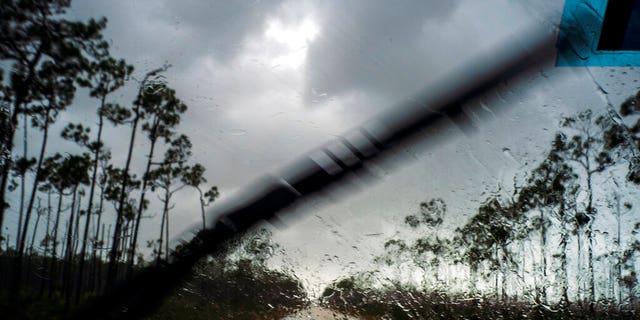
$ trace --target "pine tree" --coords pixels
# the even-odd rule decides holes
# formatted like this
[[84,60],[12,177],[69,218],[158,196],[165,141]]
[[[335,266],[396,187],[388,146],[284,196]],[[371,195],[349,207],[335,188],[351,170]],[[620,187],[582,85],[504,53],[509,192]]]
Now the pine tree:
[[109,264],[106,284],[110,285],[116,280],[118,273],[118,261],[122,252],[120,243],[123,226],[127,213],[130,209],[131,204],[128,200],[128,184],[131,180],[130,168],[138,125],[140,121],[144,119],[143,97],[147,91],[155,84],[164,81],[160,73],[166,70],[167,66],[148,72],[140,83],[138,93],[133,103],[132,114],[132,118],[129,122],[131,126],[131,132],[128,151],[125,165],[122,171],[121,179],[121,187],[119,188],[118,205],[116,212],[117,216],[114,231],[112,237],[112,243],[109,258]]
[[211,186],[208,190],[204,191],[201,185],[208,181],[204,178],[205,167],[198,163],[185,169],[181,179],[183,183],[194,188],[198,191],[202,220],[202,230],[206,229],[206,219],[205,208],[213,203],[219,196],[219,192],[217,186]]
[[568,117],[564,119],[562,125],[572,133],[569,139],[563,132],[556,138],[557,144],[562,144],[563,156],[577,165],[584,175],[587,197],[585,211],[579,211],[576,217],[576,221],[579,229],[583,229],[588,241],[587,246],[588,284],[590,309],[594,309],[595,297],[595,284],[593,246],[593,223],[596,218],[597,210],[594,206],[594,194],[593,183],[594,175],[603,171],[614,162],[605,147],[605,142],[602,138],[603,133],[607,130],[610,124],[607,118],[600,116],[595,117],[590,109],[580,113],[575,117]]
[[[73,94],[73,90],[52,90],[59,84],[66,85],[65,81],[61,82],[55,77],[63,75],[70,79],[75,78],[78,73],[87,66],[87,50],[103,44],[101,32],[106,25],[106,19],[97,20],[91,19],[86,22],[69,21],[64,16],[71,3],[67,0],[35,0],[31,1],[7,0],[0,7],[0,59],[9,62],[9,85],[2,88],[4,93],[2,119],[7,125],[3,126],[1,137],[2,163],[0,177],[0,230],[2,233],[5,210],[7,208],[6,197],[9,175],[13,160],[10,156],[14,148],[14,136],[18,125],[19,115],[34,106],[39,107],[40,115],[46,118],[53,116],[53,110],[63,106],[68,94]],[[19,242],[20,247],[18,251],[21,257],[24,252],[25,233],[35,196],[33,192],[25,214],[25,223]],[[49,121],[45,119],[39,126],[48,126]],[[36,167],[36,182],[38,179],[38,172]]]
[[43,136],[38,161],[35,167],[35,175],[29,200],[26,208],[23,228],[18,251],[20,259],[24,253],[25,245],[31,214],[37,195],[37,191],[39,184],[42,180],[41,173],[43,162],[46,156],[46,150],[49,134],[49,128],[55,121],[60,112],[67,108],[71,103],[75,94],[74,75],[73,71],[67,69],[49,62],[45,62],[38,73],[38,79],[37,84],[42,104],[31,108],[32,116],[32,125],[42,130]]
[[139,230],[143,211],[146,206],[146,201],[145,196],[148,183],[148,178],[154,159],[154,153],[158,140],[162,139],[167,143],[169,143],[174,134],[175,127],[179,124],[182,114],[187,110],[187,106],[175,96],[175,90],[168,88],[164,82],[151,83],[144,91],[140,98],[145,121],[142,126],[142,131],[147,133],[150,144],[146,167],[143,177],[139,204],[134,222],[132,240],[130,246],[128,264],[128,275],[132,274]]
[[160,235],[158,241],[158,247],[156,260],[158,264],[162,257],[164,244],[164,250],[165,258],[168,259],[169,251],[168,243],[169,235],[169,213],[172,208],[171,199],[174,194],[186,186],[182,178],[187,168],[187,162],[191,154],[191,143],[186,135],[180,135],[171,142],[170,148],[165,153],[163,162],[159,167],[151,171],[149,175],[153,190],[157,188],[161,189],[162,193],[161,201],[163,205],[160,230]]
[[[566,145],[563,141],[561,135],[557,135],[552,145],[552,149],[544,160],[531,173],[527,181],[527,185],[522,189],[518,201],[523,211],[537,210],[539,215],[534,224],[534,229],[540,232],[541,277],[542,283],[537,293],[542,303],[547,303],[548,253],[547,242],[548,232],[551,222],[551,212],[558,206],[558,215],[561,221],[561,245],[561,265],[566,266],[566,255],[567,235],[566,224],[567,220],[565,195],[571,188],[573,182],[577,177],[572,168],[567,164],[563,154],[566,150]],[[562,295],[565,303],[568,303],[566,267],[562,280]]]

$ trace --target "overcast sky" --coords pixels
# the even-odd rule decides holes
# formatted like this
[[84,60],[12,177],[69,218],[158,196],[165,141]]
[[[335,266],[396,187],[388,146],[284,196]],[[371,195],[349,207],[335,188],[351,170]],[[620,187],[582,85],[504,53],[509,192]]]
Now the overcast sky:
[[[357,125],[410,94],[433,83],[464,60],[496,45],[527,26],[545,24],[552,28],[560,22],[563,1],[452,0],[448,1],[262,1],[139,0],[113,1],[83,0],[74,2],[70,15],[81,18],[106,16],[110,22],[104,36],[111,41],[112,53],[136,66],[135,79],[167,62],[173,66],[166,72],[167,81],[190,108],[179,128],[194,141],[193,160],[205,165],[209,182],[218,186],[224,198],[261,175],[276,170],[299,155]],[[515,173],[521,176],[543,156],[561,117],[588,108],[603,109],[607,97],[615,106],[638,89],[637,70],[626,68],[551,68],[529,77],[524,85],[503,87],[487,95],[487,105],[478,112],[474,130],[464,132],[453,126],[442,144],[405,150],[412,160],[396,167],[380,164],[376,181],[361,182],[362,190],[345,197],[330,197],[302,208],[300,218],[287,220],[289,227],[276,232],[275,238],[286,252],[285,259],[308,284],[325,282],[353,270],[365,269],[379,251],[384,241],[405,230],[401,225],[404,215],[414,212],[421,201],[440,196],[449,204],[449,221],[463,222],[489,193],[510,186]],[[173,230],[177,232],[199,219],[197,195],[193,190],[177,194],[171,220]],[[71,111],[63,115],[59,126],[69,121],[94,121],[95,102],[80,93]],[[107,130],[115,163],[123,166],[126,149],[127,128]],[[143,238],[156,237],[160,208],[152,206],[149,213],[157,218],[144,221]],[[135,98],[134,80],[113,98],[127,105]],[[606,97],[597,91],[594,79],[609,92]],[[71,148],[63,142],[55,142],[51,150]],[[142,171],[142,156],[133,164],[138,172]],[[143,135],[139,136],[139,150],[146,150]],[[8,225],[16,222],[8,217]]]

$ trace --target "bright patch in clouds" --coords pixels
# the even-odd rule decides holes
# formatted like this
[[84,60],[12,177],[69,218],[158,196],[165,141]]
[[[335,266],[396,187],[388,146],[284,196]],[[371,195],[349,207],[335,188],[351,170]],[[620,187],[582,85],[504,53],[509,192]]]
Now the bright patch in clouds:
[[265,37],[269,40],[284,45],[286,51],[278,55],[271,61],[272,65],[285,66],[297,69],[305,62],[307,54],[308,46],[317,36],[320,32],[320,28],[313,20],[306,18],[298,24],[286,24],[278,19],[269,20],[267,28],[265,32]]

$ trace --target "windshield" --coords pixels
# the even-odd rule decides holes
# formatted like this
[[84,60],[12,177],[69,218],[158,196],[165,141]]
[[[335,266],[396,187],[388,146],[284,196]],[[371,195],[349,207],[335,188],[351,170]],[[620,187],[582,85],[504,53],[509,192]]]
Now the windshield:
[[[173,289],[147,317],[154,319],[220,319],[391,318],[533,318],[634,317],[639,310],[637,273],[640,223],[636,214],[640,189],[640,99],[638,37],[640,1],[578,1],[350,1],[74,1],[16,1],[3,2],[0,43],[2,127],[2,196],[0,278],[2,307],[17,318],[68,316],[100,299],[121,283],[135,283],[136,276],[177,262],[180,252],[199,230],[224,228],[226,242],[210,249],[175,286],[166,278],[154,283]],[[225,215],[253,200],[248,195],[271,181],[287,186],[282,206],[251,206],[251,221]],[[317,193],[301,188],[302,158],[331,178]],[[438,116],[438,122],[423,121],[425,111]],[[253,216],[271,218],[254,224]]]

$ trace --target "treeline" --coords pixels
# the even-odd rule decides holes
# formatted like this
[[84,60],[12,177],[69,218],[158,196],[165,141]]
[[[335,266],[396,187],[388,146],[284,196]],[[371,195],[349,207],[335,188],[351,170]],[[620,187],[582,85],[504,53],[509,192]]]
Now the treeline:
[[380,282],[380,275],[375,272],[366,272],[351,275],[337,280],[326,288],[320,298],[320,305],[333,311],[367,320],[382,319],[474,319],[480,320],[505,319],[568,320],[605,319],[636,319],[640,306],[625,305],[624,307],[614,304],[598,304],[593,312],[589,311],[583,306],[576,304],[565,306],[560,309],[555,306],[536,304],[522,300],[503,301],[491,296],[478,293],[456,293],[443,288],[426,290],[419,286],[389,282],[381,286],[374,284]]
[[[465,317],[474,314],[480,318],[532,316],[529,310],[539,310],[543,318],[570,318],[592,312],[591,316],[629,316],[638,311],[638,255],[640,251],[640,218],[634,205],[640,180],[640,92],[623,102],[618,110],[608,109],[606,114],[599,115],[587,110],[562,120],[562,128],[555,136],[544,159],[521,179],[514,178],[512,186],[498,190],[486,198],[465,224],[454,229],[445,225],[448,214],[446,202],[438,198],[421,203],[418,212],[405,217],[404,224],[420,233],[414,241],[405,240],[411,236],[391,239],[384,243],[384,254],[376,258],[380,270],[338,280],[326,289],[323,299],[329,306],[348,313],[378,315],[399,312],[407,316],[438,316],[438,308],[445,311],[444,315]],[[475,302],[493,310],[473,308]],[[407,310],[396,308],[395,303],[405,306]],[[420,306],[411,311],[411,304]]]
[[[198,192],[204,227],[204,208],[218,197],[217,187],[206,187],[205,166],[190,162],[192,145],[188,136],[177,129],[187,108],[163,75],[169,65],[144,73],[140,80],[133,77],[134,66],[111,55],[108,42],[102,34],[108,23],[105,18],[83,22],[68,20],[65,15],[70,6],[68,0],[9,0],[0,6],[0,177],[0,273],[0,285],[4,288],[34,290],[49,297],[63,297],[67,306],[85,295],[98,294],[119,279],[130,276],[136,267],[145,262],[140,249],[140,230],[151,200],[158,196],[161,215],[156,238],[147,243],[158,261],[169,255],[170,213],[173,207],[172,198],[179,190],[189,186]],[[62,132],[53,132],[54,125],[68,118],[64,115],[81,91],[93,98],[82,105],[82,113],[95,110],[95,117],[84,123],[66,123]],[[138,86],[130,104],[120,105],[114,98],[126,84]],[[109,146],[116,144],[129,147],[122,163],[113,162]],[[58,153],[56,149],[65,144],[77,153]],[[133,161],[144,161],[143,172],[134,170]],[[144,147],[133,147],[140,138],[145,140]],[[115,126],[121,135],[114,139]],[[17,224],[5,223],[8,217]]]
[[310,305],[310,301],[300,280],[291,272],[268,269],[267,262],[278,250],[279,245],[273,242],[271,231],[261,228],[250,232],[238,239],[227,243],[221,251],[200,261],[182,286],[169,297],[164,302],[149,319],[209,319],[213,317],[217,319],[281,319]]

